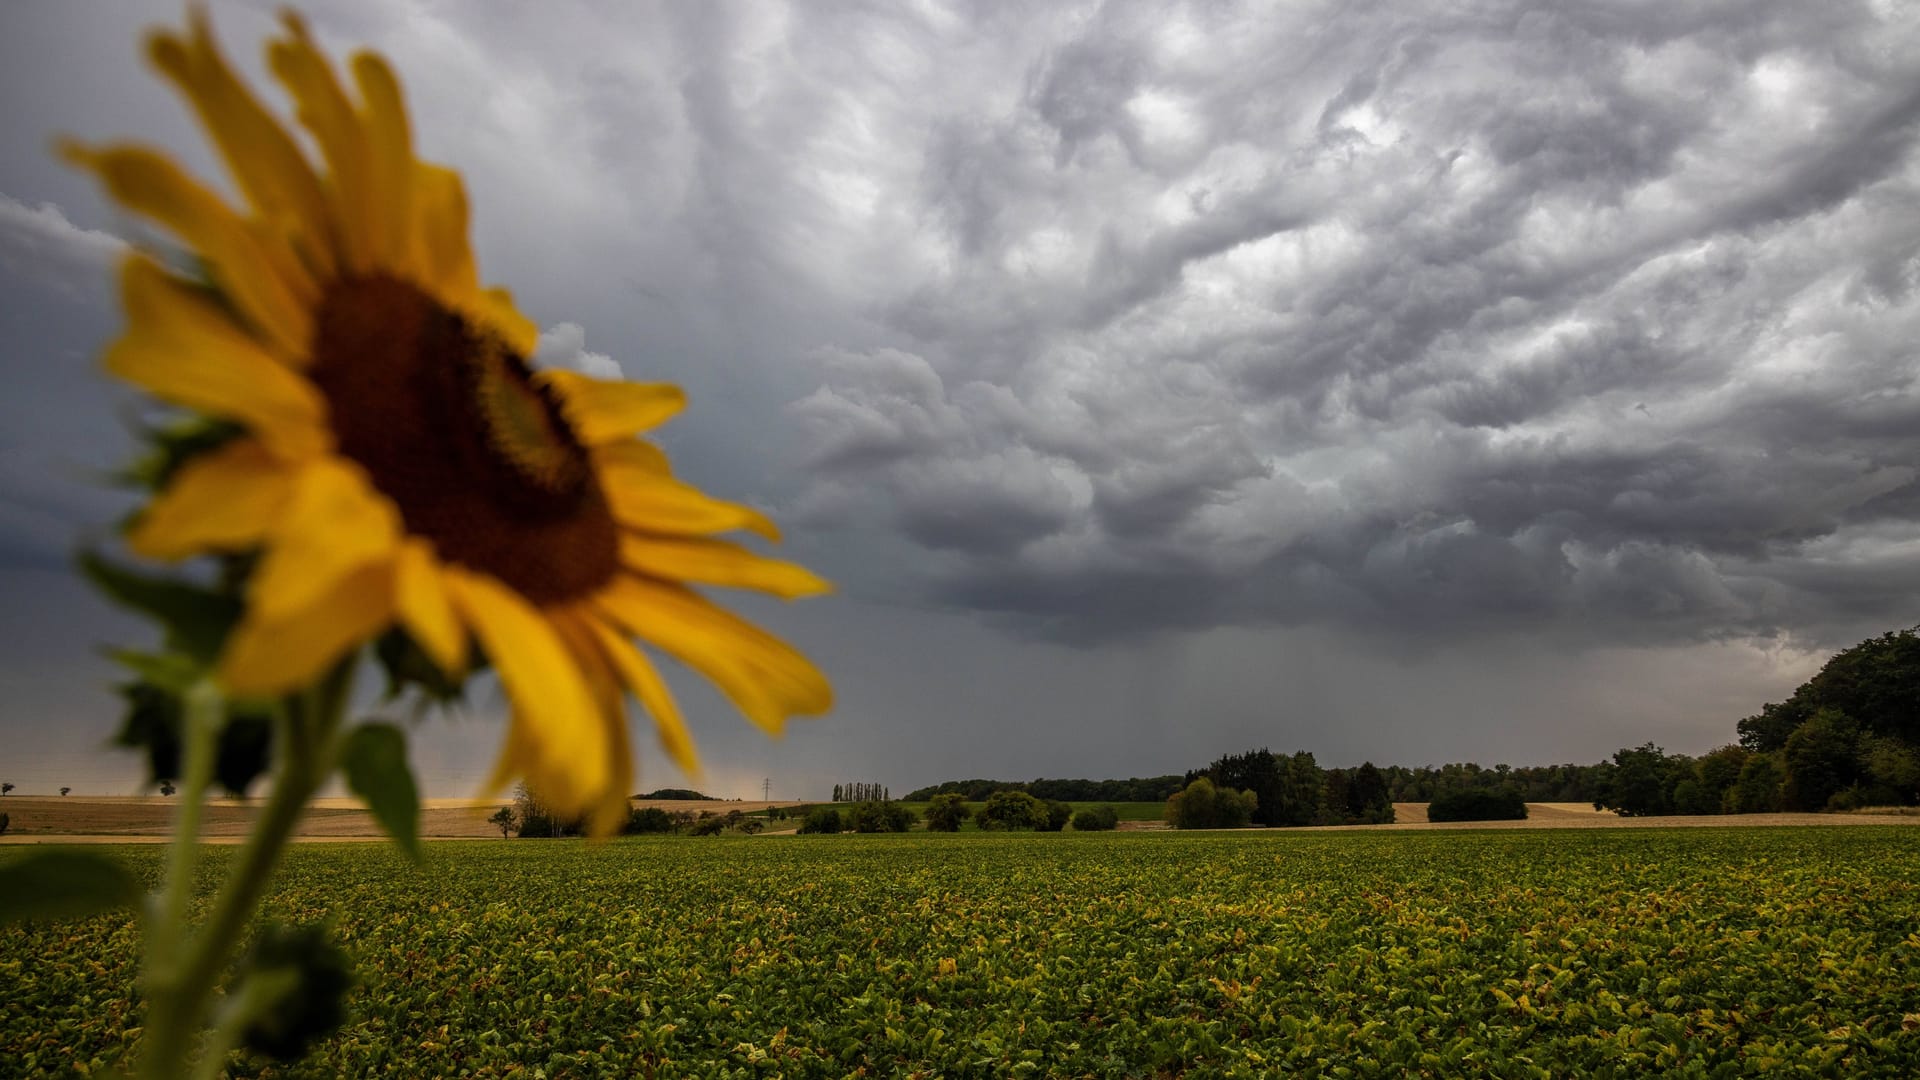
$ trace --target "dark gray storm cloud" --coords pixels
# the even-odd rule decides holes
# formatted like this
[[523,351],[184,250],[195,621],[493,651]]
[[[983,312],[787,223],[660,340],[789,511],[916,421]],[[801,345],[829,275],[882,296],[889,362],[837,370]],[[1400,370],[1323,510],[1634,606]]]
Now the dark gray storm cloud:
[[1254,12],[1223,5],[1106,6],[1084,21],[1008,41],[1000,93],[945,98],[906,152],[926,163],[908,193],[924,226],[905,239],[918,254],[878,303],[884,348],[822,352],[823,385],[789,407],[810,432],[818,519],[887,523],[929,555],[921,583],[932,596],[1082,640],[1224,623],[1317,622],[1422,634],[1557,624],[1598,640],[1855,632],[1861,625],[1911,622],[1920,608],[1920,396],[1915,386],[1920,270],[1920,31],[1911,10],[1888,4],[1615,5],[1579,13],[1486,2],[1429,14],[1396,5],[1335,5]]
[[[422,151],[466,175],[480,263],[544,328],[538,362],[687,386],[691,407],[662,434],[680,472],[718,494],[766,506],[789,530],[788,552],[836,580],[838,598],[752,610],[821,659],[840,690],[836,714],[769,748],[696,680],[672,674],[719,777],[747,795],[769,771],[806,794],[871,773],[898,786],[959,773],[1164,772],[1244,743],[1317,748],[1330,760],[1583,757],[1651,737],[1693,751],[1727,738],[1733,720],[1807,676],[1823,649],[1920,618],[1920,160],[1920,14],[1899,2],[1624,2],[1566,11],[1488,0],[1454,5],[1362,3],[312,5],[314,30],[329,48],[377,47],[401,70]],[[59,611],[58,634],[0,654],[10,700],[86,718],[36,735],[38,752],[90,755],[112,723],[99,664],[46,662],[126,633],[61,574],[76,540],[100,536],[126,504],[91,481],[126,454],[125,395],[99,376],[94,359],[119,322],[106,283],[119,238],[152,239],[47,153],[50,135],[137,136],[218,177],[191,119],[136,61],[139,30],[177,6],[0,7],[0,331],[0,587]],[[483,694],[477,718],[418,742],[428,787],[457,795],[488,766],[499,703]],[[256,45],[272,24],[262,7],[215,4],[217,28],[251,81],[269,87]],[[16,643],[47,619],[22,609],[0,628]]]

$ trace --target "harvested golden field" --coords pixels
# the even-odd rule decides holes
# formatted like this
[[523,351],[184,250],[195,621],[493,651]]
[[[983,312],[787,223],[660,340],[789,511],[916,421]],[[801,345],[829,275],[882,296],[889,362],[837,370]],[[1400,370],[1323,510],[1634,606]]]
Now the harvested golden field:
[[[158,796],[10,796],[0,802],[0,812],[8,812],[10,824],[0,843],[103,842],[158,842],[167,839],[178,799]],[[509,800],[501,799],[447,798],[423,800],[420,816],[420,835],[429,838],[500,838],[499,830],[486,819]],[[377,839],[384,836],[373,816],[355,798],[338,797],[317,799],[297,828],[297,837],[308,841]],[[211,842],[238,842],[246,834],[259,809],[260,800],[213,799],[205,810],[202,835]],[[709,810],[759,812],[771,806],[799,805],[791,802],[635,801],[634,806],[656,806],[672,812]]]

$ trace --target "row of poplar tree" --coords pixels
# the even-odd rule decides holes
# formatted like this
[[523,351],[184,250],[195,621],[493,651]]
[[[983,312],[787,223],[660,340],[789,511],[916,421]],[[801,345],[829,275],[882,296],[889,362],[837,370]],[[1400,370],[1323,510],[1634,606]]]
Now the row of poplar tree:
[[890,790],[885,786],[877,783],[863,782],[854,782],[842,784],[836,784],[833,789],[832,802],[840,802],[890,801]]

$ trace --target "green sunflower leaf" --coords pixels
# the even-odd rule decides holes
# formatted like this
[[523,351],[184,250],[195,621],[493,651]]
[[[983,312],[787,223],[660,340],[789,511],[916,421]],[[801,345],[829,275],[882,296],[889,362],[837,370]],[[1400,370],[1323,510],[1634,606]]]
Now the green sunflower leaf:
[[175,694],[184,694],[205,672],[204,667],[179,654],[173,653],[156,654],[124,649],[116,649],[106,652],[110,658],[140,676],[141,681]]
[[137,906],[143,892],[138,882],[118,863],[96,852],[58,850],[35,853],[0,866],[0,925],[31,919],[76,918]]
[[344,769],[349,788],[365,800],[382,827],[412,859],[420,857],[417,787],[407,763],[405,734],[397,727],[383,722],[357,726],[349,736],[344,757]]
[[118,477],[127,484],[153,491],[162,490],[187,461],[218,448],[247,433],[244,427],[231,421],[200,417],[186,417],[160,428],[148,428],[140,433],[150,445],[148,451]]
[[168,647],[203,665],[212,665],[230,630],[242,615],[242,603],[234,596],[173,579],[143,574],[108,561],[94,551],[83,552],[78,560],[81,572],[113,601],[154,618],[165,628]]
[[147,682],[137,682],[122,685],[118,690],[126,702],[126,711],[120,728],[113,740],[116,745],[146,752],[150,784],[155,784],[178,779],[181,773],[180,704],[179,694]]
[[252,782],[268,770],[272,758],[273,724],[268,712],[232,708],[221,731],[214,776],[215,780],[230,793],[236,796],[245,796]]
[[[125,684],[118,689],[127,704],[121,726],[112,741],[119,746],[145,752],[150,784],[179,780],[182,774],[182,744],[183,710],[182,695],[169,687],[146,681]],[[263,707],[231,706],[220,732],[213,779],[232,795],[242,796],[271,763],[273,728],[271,713]]]

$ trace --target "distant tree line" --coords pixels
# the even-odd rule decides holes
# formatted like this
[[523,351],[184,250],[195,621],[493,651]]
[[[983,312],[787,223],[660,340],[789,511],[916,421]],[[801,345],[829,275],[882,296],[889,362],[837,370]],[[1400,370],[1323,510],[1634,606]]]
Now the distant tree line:
[[962,794],[951,792],[931,796],[923,816],[928,831],[953,832],[959,831],[963,822],[971,816],[972,810]]
[[1078,832],[1111,831],[1117,829],[1119,818],[1117,809],[1109,804],[1079,810],[1072,815],[1071,822],[1073,829]]
[[1514,788],[1492,789],[1478,788],[1449,791],[1428,802],[1428,820],[1434,822],[1465,822],[1526,819],[1528,815],[1524,797]]
[[924,802],[940,795],[956,794],[968,802],[982,802],[1001,790],[1021,791],[1040,799],[1069,802],[1161,802],[1182,788],[1186,782],[1179,774],[1155,777],[1120,780],[1054,779],[1041,778],[1025,782],[978,779],[949,781],[909,792],[903,797],[906,802]]
[[[786,819],[789,811],[773,806],[756,817],[736,808],[727,812],[682,810],[669,811],[659,807],[630,808],[629,817],[620,830],[625,835],[669,834],[714,835],[730,832],[751,835],[762,831],[769,821]],[[523,783],[516,786],[511,804],[498,809],[488,820],[504,837],[543,838],[581,837],[586,834],[586,820],[557,815]],[[649,795],[657,800],[684,799],[680,796]],[[722,801],[703,797],[701,801]]]
[[1217,787],[1209,777],[1202,775],[1195,778],[1182,790],[1169,798],[1166,805],[1165,817],[1168,824],[1180,829],[1235,828],[1247,826],[1259,804],[1255,791]]
[[1394,802],[1429,802],[1440,795],[1459,790],[1515,790],[1527,802],[1590,802],[1601,793],[1605,764],[1561,764],[1517,767],[1504,764],[1487,767],[1474,763],[1451,763],[1440,766],[1386,766],[1381,768]]
[[635,800],[658,801],[723,801],[715,797],[693,789],[675,788],[664,788],[633,796]]
[[[1169,820],[1187,827],[1228,827],[1240,817],[1237,824],[1296,825],[1392,822],[1392,797],[1388,787],[1388,772],[1367,763],[1355,769],[1322,769],[1309,751],[1279,756],[1264,748],[1222,757],[1205,768],[1181,774],[1121,780],[1060,780],[1041,778],[1026,783],[980,779],[950,781],[911,791],[905,798],[914,802],[946,798],[975,803],[985,802],[1002,792],[1021,792],[1044,802],[1164,802],[1187,793],[1196,779],[1206,779],[1213,795],[1197,793],[1169,813]],[[1239,793],[1251,793],[1243,815],[1237,810]],[[1089,817],[1088,826],[1096,826],[1105,816]]]
[[1560,765],[1515,769],[1452,764],[1438,769],[1385,769],[1396,801],[1426,801],[1448,792],[1467,790],[1514,791],[1525,801],[1581,801],[1628,816],[1695,815],[1834,810],[1920,804],[1920,626],[1871,638],[1838,653],[1784,702],[1764,704],[1759,712],[1736,722],[1738,741],[1695,756],[1668,752],[1651,742],[1616,751],[1609,760],[1590,765]]
[[[1867,806],[1920,804],[1920,626],[1871,638],[1836,655],[1784,702],[1767,704],[1736,725],[1739,741],[1695,757],[1668,753],[1652,743],[1619,750],[1607,762],[1518,767],[1463,764],[1322,769],[1306,751],[1281,756],[1264,749],[1229,755],[1184,775],[1124,780],[949,781],[909,793],[909,802],[953,794],[969,802],[987,801],[1000,791],[1018,791],[1046,800],[1143,802],[1169,800],[1168,820],[1191,827],[1221,827],[1245,815],[1245,824],[1289,826],[1392,822],[1394,802],[1441,803],[1445,812],[1509,817],[1530,802],[1585,802],[1629,816],[1844,810]],[[1204,778],[1212,792],[1189,793]],[[1487,793],[1498,798],[1452,798],[1467,793]]]
[[833,789],[832,802],[883,802],[890,801],[890,793],[887,787],[878,783],[862,782],[836,784]]
[[1920,626],[1866,640],[1834,656],[1784,702],[1768,704],[1736,725],[1739,741],[1696,757],[1668,753],[1651,742],[1615,752],[1611,761],[1598,766],[1595,806],[1634,816],[1845,810],[1863,807],[1920,804]]
[[902,804],[884,800],[867,800],[843,809],[827,806],[813,807],[804,814],[798,832],[802,834],[830,834],[844,832],[869,833],[895,833],[909,831],[917,816]]
[[991,831],[1017,831],[1060,832],[1068,825],[1074,812],[1066,800],[1044,799],[1024,791],[1004,790],[989,797],[985,805],[976,815],[976,823],[980,829]]
[[[1465,789],[1516,789],[1528,802],[1587,802],[1598,796],[1605,763],[1589,765],[1567,764],[1519,767],[1458,763],[1439,766],[1375,766],[1373,770],[1387,786],[1391,802],[1426,802],[1442,792]],[[953,780],[911,791],[903,799],[920,803],[942,794],[957,794],[969,802],[982,802],[999,790],[1020,790],[1041,798],[1077,802],[1163,802],[1202,774],[1211,775],[1212,766],[1183,774],[1121,780],[1064,780],[1040,779],[1027,782],[983,779]],[[1363,768],[1322,769],[1309,753],[1299,764],[1301,779],[1311,787],[1312,769],[1319,769],[1322,781],[1334,785],[1321,799],[1319,806],[1344,806],[1354,799],[1339,786],[1353,781]],[[1377,804],[1370,777],[1362,781],[1360,805]],[[1297,811],[1272,808],[1277,816],[1298,820]]]
[[[1213,815],[1216,825],[1182,824],[1195,818],[1186,808],[1169,803],[1168,819],[1178,827],[1227,827],[1240,812],[1228,809],[1231,792],[1252,797],[1240,824],[1283,826],[1390,823],[1394,820],[1393,801],[1384,773],[1369,761],[1354,769],[1322,769],[1309,751],[1280,756],[1263,748],[1221,757],[1205,769],[1188,773],[1181,799],[1204,802],[1206,795],[1194,792],[1194,783],[1205,778],[1214,789],[1217,808]],[[1209,816],[1203,813],[1196,820],[1205,821]]]
[[958,792],[941,793],[928,799],[924,814],[917,815],[901,802],[871,801],[844,808],[825,806],[812,808],[804,816],[799,832],[806,834],[848,832],[906,832],[920,819],[929,832],[958,832],[970,818],[981,831],[1061,832],[1071,825],[1075,831],[1111,831],[1117,827],[1120,815],[1112,805],[1075,809],[1066,801],[1041,799],[1010,786],[990,794],[977,808]]

